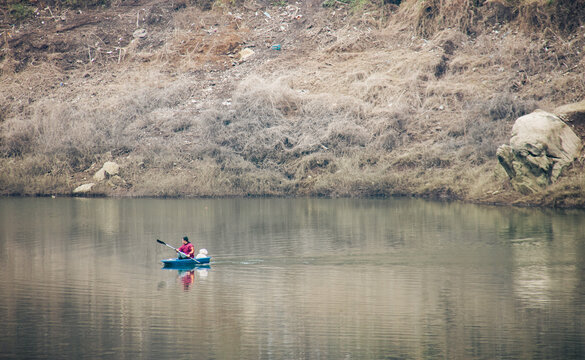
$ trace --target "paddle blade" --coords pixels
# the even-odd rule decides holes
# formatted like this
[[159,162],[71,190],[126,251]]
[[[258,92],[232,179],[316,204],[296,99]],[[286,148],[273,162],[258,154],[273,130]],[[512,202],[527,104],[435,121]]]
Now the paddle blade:
[[156,241],[161,244],[166,245],[168,245],[166,243],[158,239]]

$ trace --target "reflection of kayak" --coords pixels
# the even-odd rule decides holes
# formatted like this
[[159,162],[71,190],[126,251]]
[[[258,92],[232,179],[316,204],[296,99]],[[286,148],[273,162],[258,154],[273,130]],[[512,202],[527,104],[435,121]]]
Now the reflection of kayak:
[[209,264],[211,257],[204,257],[197,259],[190,259],[192,258],[184,259],[174,258],[162,260],[163,266],[167,268],[185,268],[199,266],[203,264]]

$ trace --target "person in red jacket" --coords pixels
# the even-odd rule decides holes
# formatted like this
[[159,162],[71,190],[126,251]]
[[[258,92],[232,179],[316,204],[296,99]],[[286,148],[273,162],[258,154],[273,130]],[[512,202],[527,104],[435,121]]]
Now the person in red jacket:
[[179,258],[185,258],[185,256],[178,252],[182,252],[182,253],[187,255],[190,259],[194,257],[194,248],[193,244],[191,244],[187,236],[184,236],[182,240],[183,244],[177,251]]

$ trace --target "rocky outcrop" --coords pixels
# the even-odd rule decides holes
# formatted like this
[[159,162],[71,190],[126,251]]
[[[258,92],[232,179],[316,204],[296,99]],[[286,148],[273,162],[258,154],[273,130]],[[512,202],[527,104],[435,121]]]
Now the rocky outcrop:
[[102,181],[111,177],[115,176],[119,174],[119,170],[120,168],[118,164],[114,162],[109,161],[104,163],[103,167],[94,174],[93,178],[97,181]]
[[580,139],[571,128],[555,115],[541,110],[538,110],[530,114],[518,118],[513,127],[509,145],[503,145],[498,148],[497,156],[500,163],[508,175],[515,190],[525,194],[536,192],[555,181],[561,174],[564,168],[571,164],[579,155],[583,144]]
[[[114,187],[126,187],[127,183],[118,175],[120,170],[120,166],[114,162],[109,161],[105,162],[101,169],[94,174],[93,179],[97,182],[101,182],[108,179],[107,185]],[[73,190],[73,194],[79,195],[88,194],[92,192],[92,188],[97,184],[93,182],[91,183],[82,184]]]

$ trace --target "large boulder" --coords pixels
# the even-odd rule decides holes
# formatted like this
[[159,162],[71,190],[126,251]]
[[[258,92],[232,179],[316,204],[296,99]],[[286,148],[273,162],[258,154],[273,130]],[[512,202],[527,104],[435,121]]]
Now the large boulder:
[[518,191],[525,194],[536,192],[555,181],[560,175],[563,169],[573,162],[579,156],[582,146],[582,142],[575,132],[558,117],[542,110],[537,110],[532,113],[518,118],[513,127],[509,145],[503,145],[498,148],[497,154],[498,160],[509,176],[512,186]]
[[578,136],[583,139],[585,136],[585,100],[575,103],[565,105],[561,106],[554,110],[554,113],[566,123],[571,126]]

